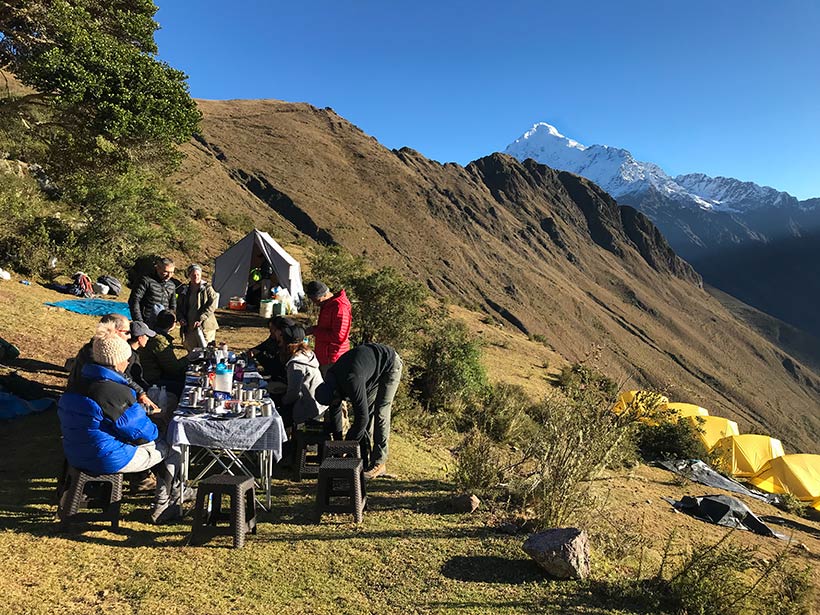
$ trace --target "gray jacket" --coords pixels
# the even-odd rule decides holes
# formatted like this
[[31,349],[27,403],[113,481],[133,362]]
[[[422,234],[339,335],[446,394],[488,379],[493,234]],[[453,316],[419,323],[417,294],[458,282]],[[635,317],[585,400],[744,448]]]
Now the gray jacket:
[[318,360],[313,352],[305,353],[300,352],[291,357],[287,363],[288,388],[282,400],[282,406],[293,405],[293,421],[295,426],[308,420],[319,417],[327,410],[328,406],[319,404],[315,400],[315,390],[323,382]]

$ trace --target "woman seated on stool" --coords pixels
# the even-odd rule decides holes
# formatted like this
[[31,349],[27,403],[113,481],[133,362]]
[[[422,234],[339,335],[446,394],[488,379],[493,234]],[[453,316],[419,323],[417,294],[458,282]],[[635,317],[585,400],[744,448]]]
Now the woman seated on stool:
[[281,400],[279,408],[280,414],[286,427],[300,424],[310,420],[319,419],[327,409],[326,405],[318,404],[315,399],[315,390],[323,381],[319,366],[318,359],[305,340],[305,329],[299,324],[287,324],[280,330],[282,342],[288,358],[286,363],[287,375],[287,389]]
[[87,363],[82,369],[80,381],[75,389],[62,395],[57,405],[66,459],[74,467],[92,474],[134,473],[154,468],[158,476],[152,517],[153,523],[162,523],[180,517],[179,488],[176,478],[181,456],[161,438],[156,425],[149,419],[143,406],[136,401],[135,391],[129,386],[123,375],[128,365],[132,350],[130,345],[112,329],[100,325],[92,342],[92,363]]

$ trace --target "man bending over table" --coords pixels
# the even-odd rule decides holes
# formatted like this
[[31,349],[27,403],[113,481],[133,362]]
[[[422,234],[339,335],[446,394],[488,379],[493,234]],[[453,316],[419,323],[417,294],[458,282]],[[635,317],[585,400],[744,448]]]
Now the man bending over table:
[[92,361],[83,367],[80,380],[74,389],[63,394],[57,404],[65,455],[71,465],[92,474],[127,473],[141,472],[153,468],[158,476],[152,516],[153,523],[163,523],[181,516],[179,490],[175,477],[179,467],[180,455],[161,438],[155,424],[149,419],[143,406],[137,402],[134,390],[129,387],[124,376],[132,350],[129,344],[111,328],[100,325],[92,341]]
[[[329,369],[322,384],[316,388],[315,399],[317,403],[331,407],[329,411],[341,412],[338,400],[345,399],[352,403],[353,422],[345,437],[346,440],[355,440],[359,441],[361,456],[366,469],[365,476],[368,480],[384,474],[387,458],[392,404],[401,379],[403,364],[401,359],[394,349],[382,344],[370,343],[360,345],[342,355]],[[372,448],[369,433],[372,429],[373,443]]]

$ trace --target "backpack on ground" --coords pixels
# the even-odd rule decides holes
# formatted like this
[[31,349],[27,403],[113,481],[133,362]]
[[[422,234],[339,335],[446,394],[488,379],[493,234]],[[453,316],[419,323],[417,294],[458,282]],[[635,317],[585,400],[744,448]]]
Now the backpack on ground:
[[108,287],[108,294],[118,296],[122,290],[122,285],[120,281],[116,278],[110,275],[103,275],[98,278],[98,283],[102,284]]

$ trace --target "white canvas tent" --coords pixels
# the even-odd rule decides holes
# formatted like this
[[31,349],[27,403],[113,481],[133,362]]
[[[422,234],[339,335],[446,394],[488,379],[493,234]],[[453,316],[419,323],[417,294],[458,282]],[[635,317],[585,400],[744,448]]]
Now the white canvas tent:
[[216,258],[212,283],[215,290],[219,295],[219,308],[226,307],[233,296],[245,297],[247,291],[249,274],[252,269],[261,267],[267,262],[270,266],[274,276],[278,279],[278,284],[288,290],[296,305],[300,306],[304,296],[300,264],[283,249],[268,233],[255,229]]

